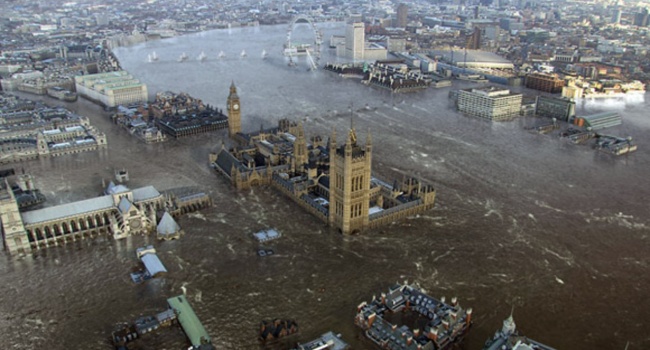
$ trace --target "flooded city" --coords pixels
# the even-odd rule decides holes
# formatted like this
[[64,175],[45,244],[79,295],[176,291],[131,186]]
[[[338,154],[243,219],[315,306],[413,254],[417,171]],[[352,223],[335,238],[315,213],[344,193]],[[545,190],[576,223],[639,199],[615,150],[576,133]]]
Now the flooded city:
[[[558,349],[626,349],[650,349],[649,303],[646,295],[650,287],[650,216],[647,202],[650,196],[649,98],[578,102],[578,115],[616,109],[623,117],[623,125],[614,128],[612,133],[633,137],[640,151],[617,158],[584,145],[572,145],[554,134],[538,135],[523,130],[536,122],[532,117],[497,124],[457,114],[448,97],[450,88],[430,89],[411,94],[392,94],[322,70],[310,72],[304,59],[291,68],[280,52],[287,35],[287,25],[216,30],[115,49],[123,68],[147,84],[150,96],[159,91],[185,92],[224,110],[230,84],[234,81],[241,99],[243,131],[275,126],[282,117],[302,122],[308,135],[346,134],[352,123],[362,141],[369,131],[373,141],[373,173],[384,179],[399,179],[410,174],[432,183],[437,191],[435,210],[353,236],[344,236],[328,227],[279,192],[262,187],[240,192],[208,165],[208,155],[230,141],[226,130],[155,144],[143,144],[111,122],[108,111],[84,99],[64,106],[91,119],[92,124],[107,135],[109,149],[16,164],[15,168],[32,174],[50,206],[97,196],[116,169],[128,169],[131,188],[153,185],[160,191],[191,186],[210,193],[215,206],[178,220],[186,233],[180,240],[159,242],[153,237],[136,236],[117,241],[103,238],[48,249],[24,256],[3,256],[0,260],[0,349],[111,349],[110,335],[116,324],[165,310],[167,298],[185,293],[218,349],[259,349],[258,326],[261,320],[277,318],[295,319],[301,332],[272,348],[284,349],[332,330],[357,350],[376,348],[352,322],[358,306],[397,282],[416,282],[432,296],[457,296],[462,307],[473,307],[473,324],[460,349],[479,350],[514,309],[513,316],[523,334]],[[133,284],[128,274],[138,264],[134,249],[153,243],[169,274],[140,285]],[[136,343],[135,349],[181,349],[188,346],[181,330],[173,327]],[[268,243],[275,255],[259,258],[252,233],[272,227],[283,233],[280,239]],[[345,31],[341,23],[319,24],[325,39]],[[295,40],[314,38],[309,25],[297,25],[292,33]],[[324,45],[321,63],[336,60],[333,51]],[[470,83],[454,82],[452,89],[470,87]],[[154,63],[146,59],[154,50],[160,58]],[[191,58],[181,63],[177,59],[184,51]],[[24,95],[53,104],[61,101]],[[207,58],[196,59],[202,51]]]

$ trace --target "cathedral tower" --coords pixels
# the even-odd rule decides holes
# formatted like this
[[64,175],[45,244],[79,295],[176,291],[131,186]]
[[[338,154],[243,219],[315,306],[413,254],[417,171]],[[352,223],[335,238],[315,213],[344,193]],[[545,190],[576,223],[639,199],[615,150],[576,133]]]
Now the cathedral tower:
[[372,141],[369,133],[364,147],[357,144],[357,137],[353,126],[349,132],[346,142],[343,146],[337,148],[334,131],[330,139],[330,168],[329,219],[330,225],[339,228],[343,234],[350,234],[358,232],[368,227],[369,218],[370,190],[372,147]]
[[237,94],[237,89],[233,81],[230,87],[230,93],[227,100],[228,123],[229,129],[229,136],[232,137],[237,134],[241,132],[241,117],[240,102],[239,97]]

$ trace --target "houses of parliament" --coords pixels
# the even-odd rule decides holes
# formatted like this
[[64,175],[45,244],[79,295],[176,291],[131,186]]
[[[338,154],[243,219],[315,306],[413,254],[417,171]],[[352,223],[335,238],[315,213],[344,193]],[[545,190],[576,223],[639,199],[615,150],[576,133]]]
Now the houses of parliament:
[[434,207],[435,191],[432,185],[411,177],[389,183],[372,175],[372,138],[368,131],[364,145],[360,144],[353,124],[343,138],[344,142],[339,146],[335,129],[326,141],[318,135],[307,139],[302,124],[285,119],[280,120],[277,127],[246,133],[241,132],[241,102],[233,81],[227,101],[229,136],[234,146],[228,149],[223,142],[219,151],[210,153],[210,165],[228,179],[238,189],[247,189],[268,184],[283,193],[324,222],[345,234],[352,234],[384,225],[405,217],[423,212]]

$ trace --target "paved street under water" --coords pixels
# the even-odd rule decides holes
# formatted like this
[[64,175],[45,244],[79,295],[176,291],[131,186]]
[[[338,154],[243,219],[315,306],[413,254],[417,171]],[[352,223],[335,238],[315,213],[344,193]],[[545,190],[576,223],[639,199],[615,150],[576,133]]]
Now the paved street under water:
[[[112,349],[108,338],[115,324],[164,310],[167,298],[187,291],[188,298],[219,349],[258,349],[257,326],[262,319],[293,318],[300,324],[301,334],[288,339],[287,344],[309,340],[332,329],[358,350],[375,348],[352,323],[357,305],[400,281],[417,282],[433,296],[458,297],[462,306],[474,308],[474,324],[460,349],[477,350],[499,328],[514,304],[514,318],[524,335],[559,349],[624,349],[629,340],[629,350],[650,348],[649,255],[650,143],[649,138],[648,99],[579,103],[579,115],[606,110],[620,110],[625,124],[606,133],[634,137],[640,150],[617,159],[586,146],[574,146],[553,135],[535,135],[522,130],[536,121],[530,118],[494,124],[456,114],[448,100],[449,87],[396,96],[323,71],[307,72],[303,59],[296,68],[289,68],[280,53],[287,26],[276,26],[212,31],[115,50],[124,68],[148,84],[150,93],[161,90],[184,91],[222,109],[233,79],[239,90],[245,131],[273,125],[281,118],[302,119],[308,134],[327,137],[334,127],[341,139],[350,126],[350,105],[360,141],[370,130],[373,138],[373,171],[388,180],[410,174],[432,182],[438,191],[435,210],[356,236],[340,236],[271,188],[239,192],[207,166],[208,153],[217,149],[228,134],[224,131],[152,145],[142,144],[111,123],[104,110],[83,99],[65,106],[91,118],[91,124],[108,134],[108,150],[17,164],[32,174],[51,205],[88,198],[101,192],[101,178],[111,178],[115,169],[126,168],[130,173],[132,189],[152,184],[160,190],[196,185],[211,194],[215,207],[180,219],[186,235],[179,241],[158,242],[152,237],[132,237],[124,240],[98,239],[51,249],[24,257],[0,257],[0,349]],[[134,286],[128,274],[137,264],[135,248],[153,243],[169,272],[165,277]],[[181,349],[187,345],[181,331],[175,328],[137,344],[140,349]],[[258,258],[252,233],[270,226],[282,231],[283,237],[267,244],[277,254]],[[325,37],[343,30],[340,24],[324,24]],[[296,38],[312,35],[302,24],[294,32]],[[160,61],[147,64],[146,56],[156,50]],[[192,59],[180,64],[176,59],[185,51]],[[203,50],[209,58],[203,63],[194,58]],[[218,61],[216,57],[222,49],[228,57]],[[260,58],[263,49],[270,53],[267,61]],[[238,56],[243,49],[249,54],[244,60]]]

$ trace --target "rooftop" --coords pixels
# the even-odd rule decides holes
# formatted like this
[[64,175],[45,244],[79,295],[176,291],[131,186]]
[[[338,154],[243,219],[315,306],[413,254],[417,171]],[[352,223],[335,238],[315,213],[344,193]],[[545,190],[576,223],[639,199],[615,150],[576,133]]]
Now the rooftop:
[[177,296],[167,299],[170,308],[174,310],[183,329],[193,346],[197,347],[203,344],[207,344],[211,343],[211,339],[204,327],[198,318],[184,295]]

